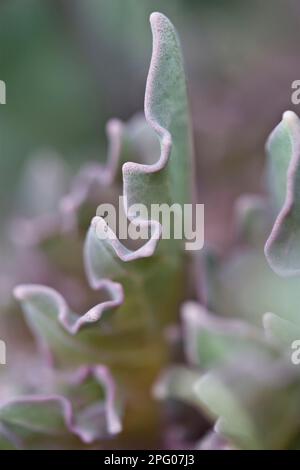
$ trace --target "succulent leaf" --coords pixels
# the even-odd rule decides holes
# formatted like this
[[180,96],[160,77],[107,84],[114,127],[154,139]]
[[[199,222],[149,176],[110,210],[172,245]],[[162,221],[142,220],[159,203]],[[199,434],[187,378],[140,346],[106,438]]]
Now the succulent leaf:
[[199,366],[203,369],[209,369],[225,363],[237,357],[243,358],[260,351],[264,354],[271,354],[272,348],[268,345],[261,331],[241,320],[235,319],[225,319],[207,312],[202,306],[196,303],[189,302],[184,305],[182,311],[184,334],[184,342],[186,355],[190,363]]
[[[103,366],[98,366],[90,369],[83,368],[58,387],[58,391],[62,390],[64,395],[54,393],[46,395],[36,394],[12,398],[0,404],[0,448],[7,448],[11,446],[18,449],[34,447],[36,448],[43,444],[45,438],[48,439],[47,447],[68,439],[72,444],[72,436],[78,438],[85,444],[89,444],[107,436],[116,434],[121,431],[121,425],[118,401],[114,382],[107,368]],[[94,397],[91,401],[91,390]]]
[[255,360],[248,362],[234,363],[224,368],[209,372],[201,378],[196,386],[196,395],[206,409],[214,416],[218,418],[215,428],[216,432],[222,435],[237,448],[248,449],[277,449],[292,448],[298,435],[298,423],[299,409],[298,405],[299,387],[299,378],[295,370],[286,364],[278,362],[270,362],[262,357],[259,361]]
[[[160,156],[157,162],[149,165],[130,162],[123,164],[123,171],[125,211],[130,220],[135,216],[129,211],[134,204],[144,204],[149,211],[152,204],[175,203],[186,203],[189,198],[188,182],[189,178],[188,165],[188,160],[191,153],[191,144],[185,80],[181,50],[177,35],[172,24],[165,16],[155,12],[150,18],[153,35],[153,53],[147,82],[145,98],[145,114],[148,122],[158,135],[161,147]],[[113,237],[103,240],[103,232],[106,227],[106,222],[97,217],[93,222],[88,235],[85,256],[88,276],[93,286],[103,275],[102,268],[99,273],[95,263],[93,245],[97,242],[96,238],[100,238],[106,252],[124,261],[128,261],[151,256],[154,252],[161,233],[159,220],[142,220],[142,225],[151,227],[151,235],[150,240],[137,250],[129,250]],[[97,266],[101,265],[100,261]]]
[[299,119],[295,113],[289,111],[284,114],[282,121],[272,133],[267,146],[269,157],[269,175],[273,205],[279,212],[277,216],[272,230],[265,247],[265,253],[268,261],[273,270],[278,274],[282,276],[287,276],[298,275],[300,272],[300,254],[299,231],[300,221],[299,216],[300,212],[299,207],[299,185],[300,173],[299,169],[300,153],[300,123]]

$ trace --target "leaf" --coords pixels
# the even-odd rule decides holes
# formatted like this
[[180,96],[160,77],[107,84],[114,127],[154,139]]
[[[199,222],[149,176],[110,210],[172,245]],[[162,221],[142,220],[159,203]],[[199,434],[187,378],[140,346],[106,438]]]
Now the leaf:
[[280,346],[284,348],[289,356],[291,356],[291,346],[294,340],[300,339],[300,324],[285,319],[275,314],[269,312],[264,315],[263,319],[263,323],[265,331],[267,338],[277,342]]
[[282,276],[287,276],[298,275],[300,272],[300,234],[299,230],[300,226],[299,187],[300,172],[299,168],[300,150],[300,122],[295,113],[289,111],[284,114],[282,121],[273,132],[268,142],[267,148],[269,156],[269,178],[271,181],[271,192],[273,205],[279,212],[276,218],[273,228],[265,246],[265,255],[272,269],[278,274]]
[[160,159],[154,165],[143,165],[127,163],[123,166],[124,192],[127,204],[127,208],[136,203],[142,203],[146,205],[165,202],[170,203],[177,202],[181,203],[188,202],[189,186],[188,158],[191,153],[191,138],[189,128],[189,120],[185,78],[181,49],[176,31],[168,19],[160,13],[153,13],[150,18],[153,36],[153,52],[147,82],[145,97],[145,115],[148,122],[158,135],[161,147]]
[[35,317],[36,313],[34,309],[43,313],[44,315],[59,321],[62,327],[73,336],[83,327],[100,321],[103,314],[108,310],[116,308],[120,306],[123,300],[123,294],[122,287],[118,284],[108,281],[103,281],[102,285],[97,288],[106,288],[112,298],[97,305],[81,316],[74,314],[69,308],[62,296],[53,289],[47,287],[36,285],[21,285],[15,288],[14,294],[17,299],[21,301],[27,316],[29,322],[35,324]]
[[235,446],[244,449],[285,449],[292,448],[295,440],[298,435],[298,423],[300,412],[298,404],[300,386],[298,373],[285,363],[271,362],[265,358],[258,360],[235,362],[225,368],[215,370],[209,372],[200,378],[196,386],[196,394],[198,399],[210,414],[217,419],[215,430]]
[[[152,204],[161,204],[186,203],[189,198],[188,182],[189,178],[188,166],[191,153],[191,144],[187,106],[186,89],[181,51],[177,35],[172,24],[164,15],[155,12],[150,18],[153,35],[153,53],[147,83],[145,99],[145,113],[147,121],[155,131],[160,141],[160,156],[157,162],[148,165],[130,162],[123,164],[123,172],[125,212],[129,220],[133,221],[134,215],[130,208],[135,204],[143,204],[149,210]],[[161,242],[156,254],[156,248],[163,229],[158,219],[147,219],[142,217],[138,220],[142,228],[150,227],[151,237],[142,246],[132,249],[124,245],[116,238],[104,219],[100,217],[94,217],[87,236],[84,253],[86,271],[91,286],[96,288],[103,278],[109,277],[124,285],[125,293],[125,304],[136,296],[140,299],[135,311],[138,317],[148,303],[148,323],[160,321],[157,311],[167,311],[165,305],[171,301],[169,294],[164,287],[164,282],[174,283],[174,287],[181,297],[182,288],[176,286],[181,283],[183,245],[182,241],[169,240]],[[176,298],[173,305],[179,302]],[[151,257],[149,261],[143,259]]]
[[[159,160],[155,163],[149,165],[127,162],[123,166],[125,212],[130,219],[135,215],[128,210],[135,204],[143,204],[149,211],[152,204],[163,204],[184,203],[188,201],[188,182],[189,178],[188,165],[188,157],[191,153],[191,139],[189,131],[189,125],[186,90],[181,50],[177,36],[173,26],[165,16],[155,12],[150,18],[153,35],[153,53],[147,83],[145,98],[145,114],[148,122],[158,135],[161,147]],[[137,250],[130,250],[123,246],[110,232],[104,219],[97,217],[93,221],[88,234],[85,251],[85,258],[88,277],[92,286],[96,285],[103,276],[106,268],[102,268],[102,257],[105,251],[106,258],[111,257],[112,273],[117,265],[114,258],[119,258],[123,261],[130,261],[151,256],[154,252],[161,233],[159,220],[152,220],[142,219],[141,226],[151,228],[151,239]],[[111,237],[105,237],[105,230],[109,231]],[[166,250],[173,244],[163,244]],[[94,250],[94,244],[99,246]],[[98,250],[99,262],[96,256]]]
[[190,363],[199,366],[204,369],[208,369],[225,364],[236,357],[243,359],[254,353],[260,351],[264,354],[272,354],[272,350],[271,345],[266,344],[266,340],[258,329],[238,319],[225,319],[207,312],[200,304],[189,302],[183,305],[182,313],[184,333],[184,342],[186,355]]
[[263,314],[270,311],[282,316],[288,320],[295,320],[298,316],[298,279],[283,279],[278,277],[269,266],[263,251],[264,243],[271,226],[272,211],[270,205],[261,196],[249,195],[238,197],[235,207],[235,217],[234,222],[236,229],[235,247],[222,258],[214,249],[206,249],[201,252],[204,284],[205,290],[204,301],[208,308],[222,317],[241,318],[252,324],[261,327]]
[[[101,358],[111,361],[138,361],[142,354],[136,354],[135,350],[147,349],[153,341],[160,344],[162,335],[161,327],[169,323],[183,294],[183,242],[165,240],[153,257],[161,229],[158,220],[142,222],[154,229],[153,237],[144,245],[135,250],[128,249],[116,239],[100,239],[101,231],[110,230],[103,218],[97,217],[93,220],[86,239],[84,254],[86,270],[91,286],[95,289],[107,288],[114,304],[101,303],[81,317],[76,316],[54,292],[43,288],[22,287],[16,290],[22,299],[27,316],[38,340],[46,344],[62,360],[75,360],[82,364],[82,358],[97,361],[97,354],[102,353]],[[174,28],[166,17],[157,13],[151,16],[153,35],[153,52],[146,92],[145,109],[147,120],[160,138],[161,152],[158,162],[150,164],[126,163],[123,168],[124,192],[126,201],[148,204],[158,202],[174,201],[183,202],[188,198],[188,158],[190,154],[190,141],[185,83],[180,46]],[[108,176],[111,169],[116,169],[116,160],[120,158],[120,139],[125,127],[114,121],[108,128],[111,139],[110,156],[107,166],[105,184],[112,181]],[[106,327],[92,328],[87,331],[81,331],[81,327],[98,321],[104,310]],[[112,308],[122,304],[113,316],[108,315]],[[145,128],[143,124],[136,135],[145,135]],[[168,283],[173,284],[174,292],[165,287]],[[124,304],[120,293],[122,285],[125,296]],[[69,337],[65,332],[76,334],[76,338]],[[138,143],[139,139],[132,137],[131,142]],[[134,125],[128,135],[136,128]]]
[[[217,334],[223,322],[223,336],[232,331],[232,326],[230,320],[225,334],[225,320],[214,326],[215,320],[205,318],[204,328],[207,324],[211,330],[210,342],[200,345],[204,350],[207,346],[209,352],[217,353],[218,363],[213,356],[209,364],[209,370],[205,373],[185,367],[173,367],[162,374],[154,388],[154,396],[159,400],[174,399],[179,400],[194,406],[207,414],[215,423],[215,432],[227,441],[228,448],[255,449],[283,449],[294,448],[298,434],[300,410],[298,404],[300,388],[299,374],[294,366],[285,360],[280,359],[277,354],[270,353],[267,342],[264,347],[257,347],[256,338],[250,348],[251,336],[246,337],[246,350],[239,349],[235,344],[230,347],[229,341],[221,343],[226,349],[218,347],[220,341]],[[190,334],[184,337],[187,349],[193,341]],[[194,329],[199,331],[198,326],[194,323]],[[236,340],[232,335],[231,339],[234,344]],[[199,343],[204,338],[200,334]]]
[[[144,314],[139,316],[132,306],[137,305],[142,301],[137,296],[122,309],[118,309],[113,316],[109,314],[123,302],[123,290],[120,284],[108,280],[103,282],[99,289],[106,290],[110,298],[100,303],[81,316],[71,311],[61,295],[54,289],[38,285],[23,285],[16,287],[14,291],[16,298],[20,301],[28,325],[34,335],[42,355],[54,360],[57,365],[61,366],[89,364],[97,364],[100,360],[111,365],[118,366],[121,370],[125,367],[144,365],[160,356],[159,341],[159,336],[153,338],[147,329],[143,332],[142,327],[151,326],[152,317],[147,308]],[[157,346],[153,352],[153,344]],[[149,314],[149,318],[144,315]]]
[[[20,301],[28,324],[31,329],[42,352],[54,356],[56,360],[66,362],[70,361],[81,364],[86,361],[94,363],[98,361],[99,352],[107,339],[103,333],[99,325],[109,310],[117,308],[123,301],[123,292],[122,288],[119,284],[104,280],[99,289],[106,289],[110,296],[108,300],[100,303],[81,316],[72,312],[63,298],[58,292],[51,288],[38,285],[21,285],[15,288],[14,293],[15,297]],[[90,330],[93,324],[96,326],[90,334]]]
[[253,441],[253,433],[251,420],[247,416],[236,398],[216,374],[209,372],[198,381],[195,387],[195,393],[203,406],[209,410],[213,416],[218,417],[218,421],[215,430],[226,438],[235,441],[239,444],[243,443],[243,448],[247,447],[248,443]]
[[[164,228],[160,223],[160,217],[144,217],[141,222],[146,229],[150,228],[151,238],[142,245],[131,242],[124,244],[116,238],[103,218],[98,215],[92,222],[85,241],[84,256],[86,271],[90,285],[96,290],[106,287],[109,297],[109,302],[101,302],[81,317],[75,314],[57,293],[38,286],[21,286],[15,291],[21,302],[30,326],[41,346],[51,352],[58,366],[108,363],[121,382],[123,394],[127,397],[131,410],[126,421],[128,432],[133,434],[142,429],[149,435],[157,422],[156,406],[149,399],[149,388],[161,367],[167,362],[167,357],[164,327],[172,324],[185,290],[184,253],[184,244],[182,239],[158,240]],[[127,221],[134,223],[134,215],[129,209],[133,203],[144,204],[148,208],[156,203],[169,205],[174,203],[183,204],[189,201],[189,159],[191,155],[191,146],[185,80],[180,45],[174,28],[167,18],[155,12],[151,17],[153,36],[153,51],[145,97],[145,113],[149,129],[159,143],[159,152],[157,157],[152,138],[148,139],[144,164],[132,161],[124,164],[122,170]],[[77,199],[72,194],[70,207],[63,207],[78,219],[77,214],[88,199],[89,183],[87,176],[83,191]],[[115,173],[117,156],[122,159],[130,147],[137,150],[132,152],[134,161],[139,152],[145,152],[145,144],[141,145],[140,137],[136,138],[135,145],[129,146],[125,136],[124,153],[112,149],[113,163],[110,167]],[[103,183],[106,191],[112,182],[107,171]],[[117,125],[117,138],[119,143],[120,132],[124,138],[124,127]],[[102,239],[103,232],[108,232],[112,237]],[[144,126],[137,134],[145,136]],[[124,293],[124,299],[120,296],[121,289]],[[89,175],[93,179],[93,168]],[[101,186],[100,177],[96,182]],[[98,204],[104,200],[99,197]]]
[[[17,448],[39,447],[45,438],[47,447],[60,440],[70,438],[70,434],[76,436],[85,444],[89,444],[110,434],[114,435],[121,431],[121,426],[114,383],[108,369],[102,366],[89,369],[84,368],[78,371],[76,380],[64,386],[64,390],[69,395],[31,395],[14,398],[0,404],[0,448],[5,448],[10,444]],[[89,402],[90,395],[86,393],[92,387],[98,389],[94,392],[95,398]],[[94,384],[88,383],[90,378],[94,379]]]

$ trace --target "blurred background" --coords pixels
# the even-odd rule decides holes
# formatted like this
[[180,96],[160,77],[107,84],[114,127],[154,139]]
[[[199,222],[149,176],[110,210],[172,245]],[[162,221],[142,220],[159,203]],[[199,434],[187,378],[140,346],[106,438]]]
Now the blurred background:
[[105,124],[108,119],[115,116],[125,120],[143,108],[143,96],[151,52],[151,33],[148,20],[150,12],[158,10],[169,16],[180,34],[184,52],[193,120],[197,167],[197,180],[201,201],[206,204],[206,238],[225,247],[230,242],[232,201],[239,193],[260,191],[263,186],[264,143],[268,134],[280,119],[283,111],[291,108],[291,83],[300,77],[299,45],[300,41],[300,0],[253,0],[251,2],[236,0],[81,0],[0,0],[0,78],[7,84],[7,104],[0,107],[0,213],[2,217],[12,210],[21,175],[29,158],[37,153],[55,150],[73,173],[84,161],[105,159],[106,145]]

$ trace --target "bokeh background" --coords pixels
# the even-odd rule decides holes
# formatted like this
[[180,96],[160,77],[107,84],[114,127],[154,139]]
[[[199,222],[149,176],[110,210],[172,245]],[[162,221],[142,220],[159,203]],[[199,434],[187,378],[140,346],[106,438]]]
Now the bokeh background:
[[197,169],[197,180],[201,199],[206,205],[206,237],[224,247],[229,243],[231,230],[231,201],[241,192],[260,191],[262,186],[260,177],[264,163],[264,142],[269,132],[279,120],[283,111],[293,107],[291,103],[291,83],[300,77],[299,43],[300,39],[300,5],[298,0],[254,0],[250,2],[236,0],[16,0],[1,0],[0,5],[0,78],[7,83],[7,104],[0,107],[0,209],[2,217],[11,211],[21,174],[28,159],[37,152],[54,149],[74,172],[83,161],[104,159],[106,146],[105,122],[114,115],[125,120],[142,108],[145,83],[151,52],[151,35],[148,18],[151,11],[158,10],[168,15],[176,26],[181,38],[185,57],[194,129]]

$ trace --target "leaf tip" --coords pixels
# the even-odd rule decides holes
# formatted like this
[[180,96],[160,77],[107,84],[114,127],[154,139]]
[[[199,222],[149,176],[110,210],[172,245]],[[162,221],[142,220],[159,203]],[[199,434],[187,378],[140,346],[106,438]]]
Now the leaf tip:
[[13,295],[16,300],[20,301],[24,299],[24,291],[22,287],[23,286],[16,286],[13,290]]
[[292,125],[298,122],[299,120],[299,119],[295,112],[288,110],[283,113],[282,120],[285,123],[289,125]]
[[154,26],[162,22],[162,21],[166,21],[169,22],[168,18],[163,14],[159,12],[152,12],[150,16],[150,23],[153,27]]
[[23,302],[28,296],[29,291],[31,290],[29,285],[18,285],[14,287],[13,291],[13,295],[16,300],[20,302]]

